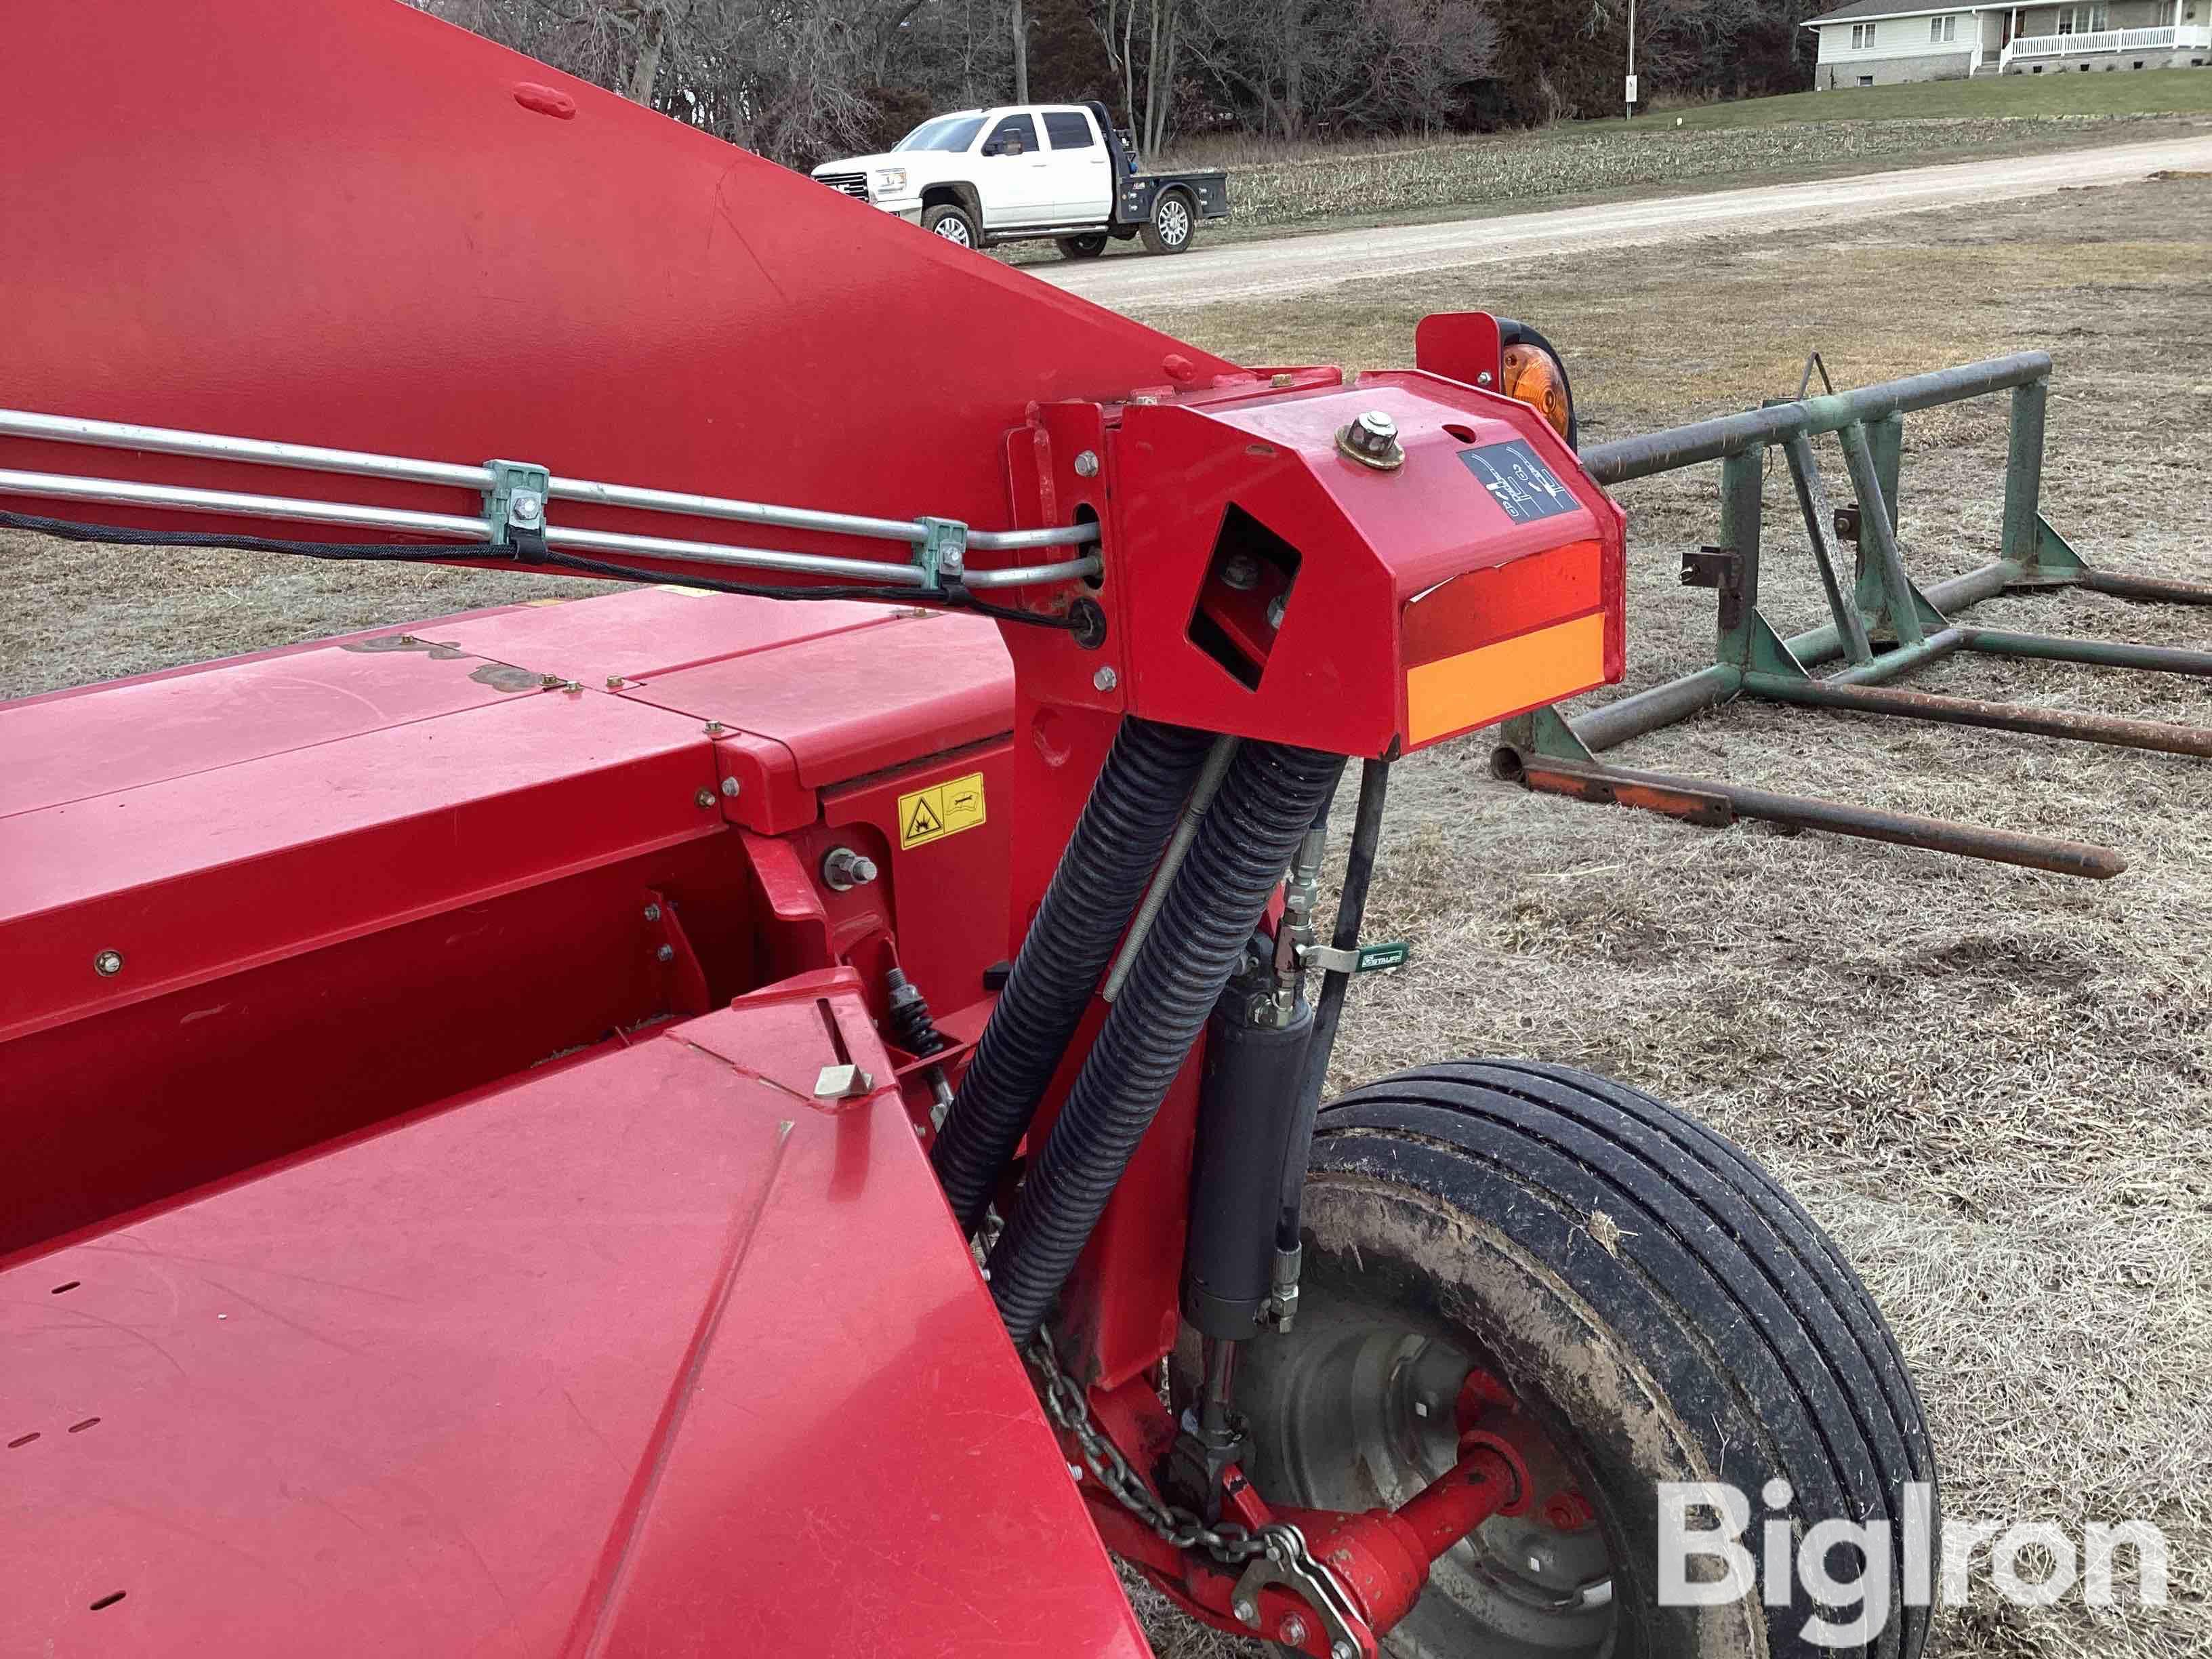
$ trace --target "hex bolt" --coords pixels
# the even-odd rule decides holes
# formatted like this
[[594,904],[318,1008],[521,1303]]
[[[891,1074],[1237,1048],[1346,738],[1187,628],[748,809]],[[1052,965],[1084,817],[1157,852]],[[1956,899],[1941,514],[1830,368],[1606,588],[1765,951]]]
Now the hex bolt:
[[1073,470],[1078,477],[1085,478],[1095,477],[1100,471],[1100,459],[1095,451],[1085,449],[1074,457]]
[[696,805],[702,809],[713,808],[716,803],[716,796],[714,791],[702,787],[697,793],[695,798]]
[[1339,1638],[1332,1643],[1330,1650],[1331,1659],[1358,1659],[1358,1650],[1351,1641]]
[[661,919],[662,912],[660,905],[656,902],[647,904],[643,910],[643,919],[649,923],[656,923]]
[[607,690],[617,690],[623,688],[626,683],[623,677],[617,675],[608,677],[605,683]]
[[1486,386],[1492,385],[1494,377],[1492,372],[1486,369],[1480,372],[1477,378],[1477,386]]
[[1266,617],[1268,626],[1274,629],[1279,629],[1286,610],[1286,596],[1279,594],[1272,599],[1267,607]]
[[1237,591],[1249,591],[1257,585],[1260,572],[1258,561],[1251,554],[1231,554],[1222,564],[1221,579],[1225,586]]
[[741,791],[741,785],[739,780],[734,776],[726,776],[721,779],[720,787],[721,793],[725,797],[732,798],[738,796]]
[[721,735],[725,729],[723,724],[717,720],[709,720],[705,724],[703,729],[705,734],[711,737]]
[[580,682],[572,679],[563,683],[562,689],[568,692],[580,694],[584,689]]
[[1259,1611],[1256,1602],[1249,1597],[1238,1597],[1232,1602],[1232,1610],[1236,1617],[1243,1623],[1256,1627],[1259,1622]]
[[1094,674],[1092,683],[1096,690],[1101,692],[1109,692],[1115,690],[1118,684],[1118,676],[1115,669],[1109,665],[1099,668]]
[[657,948],[655,954],[656,959],[662,963],[667,963],[673,961],[676,954],[672,945],[664,943]]
[[537,492],[529,490],[515,490],[509,498],[508,515],[511,521],[527,526],[537,524],[542,516],[544,501]]
[[104,977],[113,976],[120,972],[125,960],[121,951],[111,949],[100,951],[94,957],[94,964],[97,974]]
[[1348,458],[1376,470],[1389,471],[1401,465],[1405,459],[1395,419],[1385,411],[1370,410],[1357,416],[1336,434],[1339,450]]
[[879,874],[878,867],[872,859],[849,847],[840,846],[831,849],[824,857],[822,866],[822,880],[831,890],[843,892],[874,882]]
[[1285,372],[1279,372],[1271,376],[1271,385],[1277,389],[1288,389],[1296,384],[1296,376],[1292,374]]
[[1285,1616],[1281,1622],[1279,1632],[1280,1641],[1292,1646],[1302,1645],[1308,1635],[1307,1628],[1302,1618],[1294,1613]]
[[941,572],[954,575],[959,575],[964,569],[964,553],[957,548],[947,547],[939,553],[939,566]]

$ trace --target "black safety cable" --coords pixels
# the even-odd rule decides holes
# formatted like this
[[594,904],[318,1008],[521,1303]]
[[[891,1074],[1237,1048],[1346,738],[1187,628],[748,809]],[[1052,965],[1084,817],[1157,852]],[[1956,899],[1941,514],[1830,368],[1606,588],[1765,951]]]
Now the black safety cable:
[[651,569],[537,547],[526,554],[460,543],[434,550],[408,544],[325,543],[210,532],[156,531],[90,524],[0,510],[0,526],[78,542],[264,552],[328,560],[415,563],[450,563],[456,556],[493,561],[521,570],[552,569],[641,584],[659,585],[679,580],[682,586],[746,597],[798,600],[874,600],[967,611],[994,619],[1072,631],[1080,625],[1073,619],[994,605],[955,585],[938,594],[910,587],[839,583],[823,586],[756,584]]

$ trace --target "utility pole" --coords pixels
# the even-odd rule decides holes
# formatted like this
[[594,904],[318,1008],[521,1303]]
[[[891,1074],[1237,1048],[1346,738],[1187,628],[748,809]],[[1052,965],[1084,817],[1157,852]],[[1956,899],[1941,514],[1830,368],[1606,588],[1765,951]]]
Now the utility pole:
[[1635,55],[1636,21],[1636,0],[1629,0],[1627,66],[1625,84],[1625,121],[1632,119],[1635,106],[1638,100],[1638,85]]
[[1012,0],[1012,14],[1014,93],[1013,100],[1017,105],[1029,102],[1029,88],[1026,32],[1023,0]]

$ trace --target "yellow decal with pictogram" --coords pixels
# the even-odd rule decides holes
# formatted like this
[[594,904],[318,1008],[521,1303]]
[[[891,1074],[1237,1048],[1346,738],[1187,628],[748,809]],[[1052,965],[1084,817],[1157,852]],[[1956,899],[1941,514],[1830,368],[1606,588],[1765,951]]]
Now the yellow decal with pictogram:
[[986,821],[984,774],[978,772],[899,796],[897,805],[901,848],[912,848],[980,825]]

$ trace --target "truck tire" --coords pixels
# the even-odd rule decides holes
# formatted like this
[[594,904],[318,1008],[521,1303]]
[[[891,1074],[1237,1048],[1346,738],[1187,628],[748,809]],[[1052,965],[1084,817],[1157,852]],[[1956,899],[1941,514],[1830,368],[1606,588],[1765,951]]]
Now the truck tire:
[[921,220],[921,228],[957,246],[972,249],[981,247],[981,239],[974,219],[963,207],[946,203],[926,209]]
[[1056,239],[1056,246],[1063,257],[1071,259],[1083,259],[1097,258],[1103,252],[1109,238],[1103,232],[1093,234]]
[[[1918,1659],[1930,1609],[1911,1606],[1907,1577],[1905,1508],[1917,1498],[1929,1541],[1940,1537],[1928,1428],[1900,1353],[1878,1310],[1834,1244],[1761,1166],[1728,1140],[1640,1092],[1566,1067],[1500,1060],[1422,1066],[1354,1091],[1320,1114],[1304,1199],[1304,1281],[1294,1328],[1248,1344],[1237,1382],[1255,1447],[1248,1470],[1269,1502],[1356,1510],[1401,1503],[1451,1465],[1470,1412],[1510,1410],[1538,1488],[1529,1513],[1486,1521],[1437,1560],[1419,1602],[1382,1643],[1389,1654],[1432,1659],[1858,1655]],[[1741,1542],[1759,1562],[1767,1519],[1787,1519],[1791,1551],[1816,1522],[1889,1520],[1888,1549],[1838,1544],[1824,1563],[1835,1581],[1887,1583],[1880,1625],[1835,1646],[1806,1633],[1819,1608],[1791,1571],[1786,1606],[1762,1606],[1759,1587],[1718,1606],[1660,1605],[1661,1482],[1726,1482],[1748,1500]],[[1844,1597],[1826,1615],[1839,1626],[1877,1607]],[[1689,1558],[1690,1581],[1719,1576],[1717,1559]],[[1691,1510],[1688,1527],[1712,1526],[1711,1511]]]
[[1196,222],[1194,206],[1188,196],[1179,189],[1162,192],[1155,200],[1152,214],[1142,228],[1141,234],[1147,250],[1155,254],[1178,254],[1188,249],[1194,234]]

